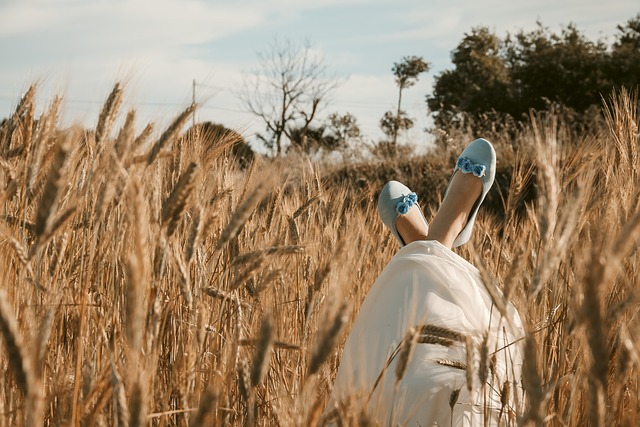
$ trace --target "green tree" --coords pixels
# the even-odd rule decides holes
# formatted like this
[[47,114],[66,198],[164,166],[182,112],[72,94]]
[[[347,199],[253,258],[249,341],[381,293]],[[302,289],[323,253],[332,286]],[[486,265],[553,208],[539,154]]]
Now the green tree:
[[361,135],[360,129],[355,116],[349,113],[344,114],[332,113],[328,117],[324,123],[317,127],[309,127],[306,131],[306,140],[303,142],[303,128],[297,128],[291,130],[291,146],[309,153],[316,153],[321,149],[329,152],[338,150],[343,152],[350,142],[358,139]]
[[608,94],[614,87],[623,85],[632,88],[640,82],[640,14],[623,26],[618,27],[619,33],[616,41],[610,49],[603,41],[590,41],[572,24],[557,33],[552,32],[540,23],[535,30],[507,36],[502,40],[486,28],[474,28],[461,42],[452,53],[453,69],[445,71],[436,76],[433,93],[426,99],[429,110],[433,113],[436,127],[468,127],[477,133],[486,128],[485,117],[491,117],[491,125],[527,120],[529,111],[552,109],[564,112],[566,123],[576,129],[588,127],[595,107],[600,105],[602,96]]
[[608,69],[608,76],[613,86],[624,86],[630,89],[637,88],[640,83],[640,13],[637,16],[631,19],[624,25],[619,25],[616,40],[612,46],[611,59]]
[[402,97],[402,93],[404,89],[411,87],[418,81],[418,76],[422,73],[427,72],[429,68],[429,64],[424,61],[422,57],[414,56],[404,56],[402,61],[394,64],[392,69],[398,89],[398,100],[397,109],[395,115],[390,111],[385,113],[380,123],[382,129],[389,138],[390,136],[393,147],[397,144],[397,139],[399,131],[408,129],[413,126],[413,122],[401,108]]
[[434,115],[435,122],[437,126],[445,127],[451,125],[465,125],[467,117],[478,118],[482,113],[493,110],[500,111],[508,110],[512,100],[510,75],[502,54],[503,42],[493,33],[486,28],[482,27],[472,29],[470,33],[465,35],[462,41],[452,53],[453,70],[447,70],[436,76],[433,94],[427,97],[427,104],[429,109]]
[[413,127],[414,121],[403,111],[398,111],[396,114],[391,111],[387,111],[380,120],[380,127],[388,138],[391,147],[395,147],[397,145],[396,140],[397,134],[399,129],[406,130]]
[[517,95],[513,108],[507,112],[518,118],[531,108],[541,110],[548,107],[549,103],[566,106],[580,113],[584,112],[592,105],[599,102],[602,91],[606,90],[607,82],[604,72],[604,63],[606,59],[606,45],[600,42],[591,42],[571,24],[558,35],[551,33],[548,29],[539,24],[538,29],[529,33],[520,32],[516,37],[517,43],[511,53],[516,58],[510,58],[512,81],[517,85],[514,89]]

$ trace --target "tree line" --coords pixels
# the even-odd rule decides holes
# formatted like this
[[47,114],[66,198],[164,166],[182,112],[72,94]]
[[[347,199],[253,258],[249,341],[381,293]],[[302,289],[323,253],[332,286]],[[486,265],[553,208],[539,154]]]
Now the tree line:
[[[564,112],[570,126],[587,127],[595,114],[599,114],[602,99],[618,88],[636,89],[640,83],[640,14],[623,24],[619,25],[611,43],[589,40],[573,23],[555,33],[538,21],[537,29],[500,37],[486,27],[472,28],[451,53],[453,67],[436,75],[432,93],[425,96],[425,113],[432,115],[435,128],[449,131],[453,128],[464,128],[480,134],[488,127],[494,128],[528,120],[531,111],[555,110]],[[306,43],[299,46],[289,41],[275,40],[259,57],[259,66],[246,76],[239,96],[246,108],[263,122],[265,130],[256,136],[274,155],[279,156],[292,149],[307,152],[344,150],[351,143],[362,140],[357,118],[349,113],[332,113],[320,120],[320,111],[329,106],[329,95],[341,82],[329,74],[325,60]],[[391,67],[398,90],[397,108],[384,113],[380,120],[380,127],[386,137],[373,148],[385,156],[398,151],[398,136],[414,126],[414,120],[402,108],[402,93],[415,84],[421,74],[429,71],[431,65],[420,56],[405,56]]]
[[540,23],[534,31],[522,32],[501,38],[484,27],[473,28],[452,52],[453,69],[445,71],[436,76],[432,95],[426,96],[427,105],[437,127],[467,126],[476,131],[483,129],[482,119],[490,112],[496,121],[526,120],[530,110],[545,110],[551,108],[563,108],[572,113],[575,125],[584,124],[589,118],[589,110],[601,104],[601,99],[622,86],[632,90],[640,84],[640,14],[625,24],[618,26],[614,41],[609,45],[603,41],[591,41],[573,25],[569,25],[558,34],[551,31]]

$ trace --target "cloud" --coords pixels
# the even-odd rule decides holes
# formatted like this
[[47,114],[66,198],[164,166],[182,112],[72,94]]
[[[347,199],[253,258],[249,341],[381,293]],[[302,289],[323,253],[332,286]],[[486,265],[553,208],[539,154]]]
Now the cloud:
[[191,0],[176,1],[172,0],[136,0],[120,1],[102,0],[81,2],[68,0],[9,3],[0,10],[0,34],[7,40],[27,45],[27,51],[37,54],[51,52],[56,56],[79,58],[97,56],[103,57],[116,56],[120,58],[148,51],[165,51],[221,38],[260,24],[267,17],[253,11],[225,5],[215,5],[207,2]]

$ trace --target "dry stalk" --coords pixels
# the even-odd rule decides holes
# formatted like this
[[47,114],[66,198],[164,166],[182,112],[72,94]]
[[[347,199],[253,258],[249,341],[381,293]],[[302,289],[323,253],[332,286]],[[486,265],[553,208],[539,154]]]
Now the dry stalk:
[[274,337],[271,315],[265,315],[262,320],[259,335],[259,339],[252,365],[251,376],[251,385],[255,388],[262,380],[268,369],[273,345]]
[[327,319],[322,323],[330,326],[321,335],[317,340],[312,353],[311,356],[307,373],[308,377],[316,373],[328,357],[332,350],[337,340],[339,334],[347,320],[348,305],[346,301],[344,301],[335,313],[332,319]]
[[55,155],[50,168],[48,177],[36,212],[35,223],[35,234],[37,239],[41,238],[47,230],[49,219],[55,210],[58,196],[62,169],[66,159],[68,150],[64,144],[59,144],[56,149]]
[[442,338],[453,341],[462,342],[466,342],[466,335],[457,331],[441,326],[430,324],[420,325],[417,328],[418,338],[422,335],[429,335]]
[[192,417],[189,423],[189,427],[203,427],[211,425],[208,419],[215,406],[218,399],[218,395],[214,389],[209,385],[204,391],[201,396],[197,411],[193,418]]
[[[233,302],[235,299],[235,297],[229,293],[219,289],[211,287],[201,288],[202,292],[207,295],[224,301]],[[240,301],[240,305],[244,308],[248,308],[252,307],[248,304]]]
[[319,200],[319,196],[315,196],[307,200],[301,207],[296,210],[292,216],[294,220],[307,211],[312,204]]
[[127,279],[126,286],[126,323],[125,334],[130,347],[134,351],[140,350],[144,329],[144,315],[145,311],[142,284],[142,270],[137,257],[131,256],[126,264]]
[[162,224],[167,227],[167,235],[170,236],[174,233],[180,216],[185,209],[187,200],[193,188],[193,184],[192,180],[198,164],[191,162],[176,184],[171,193],[164,203],[162,210]]
[[467,365],[464,363],[460,361],[449,359],[437,359],[436,362],[439,365],[445,366],[460,370],[467,371]]
[[51,334],[55,311],[51,306],[45,312],[40,325],[36,339],[35,344],[34,364],[36,376],[42,378],[44,363],[49,341]]
[[125,155],[129,150],[133,142],[135,133],[135,124],[136,114],[135,110],[130,110],[127,114],[125,121],[114,143],[114,151],[116,156],[120,159],[124,158]]
[[194,113],[197,106],[196,104],[192,104],[185,109],[182,113],[178,115],[172,123],[154,144],[147,156],[147,165],[151,165],[157,157],[163,147],[170,141],[172,141],[177,134],[184,125],[189,117]]
[[130,414],[127,402],[124,386],[122,382],[122,379],[115,366],[116,365],[112,365],[111,374],[111,382],[112,394],[114,397],[114,402],[116,409],[118,424],[118,426],[128,426],[130,421]]
[[488,356],[489,352],[488,339],[488,334],[486,331],[483,335],[483,340],[479,347],[480,360],[478,376],[479,375],[480,386],[484,387],[488,378]]
[[272,228],[273,220],[275,213],[277,207],[280,201],[282,194],[282,187],[277,187],[275,194],[271,197],[271,201],[268,212],[265,227],[268,231]]
[[35,383],[35,374],[30,363],[30,360],[17,324],[16,319],[10,306],[5,291],[0,288],[0,332],[4,338],[5,346],[8,357],[8,362],[10,369],[14,376],[18,387],[25,397],[29,396],[30,389]]
[[473,394],[474,382],[474,369],[475,351],[475,347],[472,338],[469,336],[467,336],[465,342],[466,368],[466,385],[470,396],[474,395]]
[[458,400],[461,389],[456,389],[451,392],[449,400],[449,405],[452,412]]
[[541,425],[543,421],[543,416],[542,411],[545,398],[542,388],[541,380],[536,367],[536,346],[534,337],[530,334],[526,336],[525,354],[523,368],[523,386],[528,398],[529,407],[524,417],[525,422],[531,422],[535,425]]
[[185,250],[185,260],[188,264],[193,257],[194,251],[198,244],[198,239],[202,229],[201,211],[199,208],[195,208],[195,212],[192,217],[191,226],[189,229],[189,233],[186,241]]
[[289,227],[289,233],[290,239],[293,245],[298,245],[300,240],[298,227],[293,217],[288,216],[287,218]]
[[145,143],[152,133],[154,129],[154,127],[153,123],[148,123],[141,133],[137,136],[133,142],[132,147],[131,146],[132,151],[136,150],[137,148],[141,146]]
[[144,387],[139,380],[134,382],[131,392],[130,405],[130,418],[129,427],[140,427],[148,425],[146,410],[147,400],[145,387]]
[[231,267],[239,265],[244,265],[250,262],[255,258],[264,257],[285,255],[302,253],[304,250],[304,246],[296,245],[286,245],[282,246],[274,246],[263,249],[252,251],[237,257],[233,260],[230,266]]
[[418,335],[418,331],[412,327],[405,335],[402,340],[400,346],[399,354],[399,358],[395,369],[396,381],[397,385],[402,379],[411,360],[415,346],[417,342]]
[[215,247],[216,251],[220,250],[230,241],[236,237],[258,204],[263,198],[266,187],[263,182],[262,184],[257,186],[247,198],[236,210],[232,215],[230,221],[222,231]]
[[[303,350],[304,348],[298,345],[287,343],[282,341],[274,340],[273,343],[273,347],[278,349],[291,350]],[[239,343],[241,347],[242,346],[260,346],[260,339],[241,339]]]
[[96,146],[99,148],[103,140],[109,135],[119,107],[122,101],[122,96],[123,92],[119,82],[116,82],[112,91],[107,99],[99,116],[95,131],[95,138]]
[[249,363],[247,359],[243,358],[239,360],[238,373],[238,383],[240,394],[246,404],[250,401],[250,394],[252,393],[251,378],[251,371],[249,367]]

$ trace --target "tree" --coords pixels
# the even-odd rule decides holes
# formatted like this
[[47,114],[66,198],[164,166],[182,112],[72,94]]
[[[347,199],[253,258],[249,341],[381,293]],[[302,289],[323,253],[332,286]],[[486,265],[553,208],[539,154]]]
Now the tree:
[[308,43],[298,46],[289,41],[282,42],[277,39],[272,42],[267,50],[259,54],[260,66],[252,74],[245,76],[244,86],[239,95],[246,108],[264,122],[267,133],[257,137],[270,149],[275,148],[277,157],[282,155],[285,138],[292,139],[292,129],[297,128],[301,131],[302,145],[306,144],[307,135],[311,125],[329,94],[336,86],[338,82],[327,77],[327,69],[323,57],[314,52]]
[[512,60],[511,71],[512,81],[517,83],[517,97],[511,111],[506,111],[517,117],[527,113],[531,107],[537,110],[545,109],[550,105],[561,105],[582,113],[592,105],[600,102],[600,94],[606,90],[607,84],[604,72],[604,62],[606,58],[606,46],[602,43],[591,42],[572,25],[567,26],[559,35],[551,33],[548,29],[539,24],[538,29],[529,33],[519,33],[516,37],[517,43],[511,53],[518,59]]
[[501,54],[503,45],[500,39],[486,28],[481,27],[472,29],[470,33],[465,35],[462,41],[452,53],[453,70],[447,70],[436,76],[433,94],[427,97],[427,104],[430,111],[434,113],[436,125],[442,127],[453,125],[464,126],[467,118],[463,112],[473,117],[477,117],[483,113],[494,109],[499,111],[508,109],[510,97],[509,91],[511,82],[509,72]]
[[429,70],[429,65],[422,57],[412,56],[405,56],[402,61],[394,64],[392,70],[395,77],[395,81],[398,86],[398,103],[395,115],[390,111],[386,112],[380,123],[381,127],[385,134],[391,138],[392,146],[397,145],[398,131],[412,128],[413,122],[401,108],[402,96],[403,90],[412,86],[418,81],[418,75]]
[[329,152],[338,150],[343,151],[351,141],[360,137],[360,131],[356,117],[349,113],[342,115],[338,113],[332,113],[323,124],[317,127],[310,126],[306,131],[306,141],[303,141],[303,128],[294,128],[290,131],[291,137],[291,146],[300,149],[307,153],[317,153],[320,149]]
[[636,88],[640,83],[640,13],[635,18],[631,19],[624,26],[619,24],[617,37],[612,47],[611,58],[609,66],[608,74],[613,86],[624,86],[630,89]]
[[640,15],[619,28],[620,35],[610,50],[604,42],[588,40],[574,25],[569,25],[558,34],[538,23],[538,28],[530,32],[519,32],[502,40],[486,28],[473,28],[452,53],[453,69],[445,71],[436,77],[433,94],[427,97],[428,108],[434,113],[434,123],[440,127],[468,127],[476,133],[483,131],[487,117],[492,117],[492,126],[517,122],[528,120],[530,110],[548,110],[561,111],[566,124],[575,129],[587,128],[593,124],[593,111],[601,104],[602,96],[608,94],[612,88],[622,85],[633,88],[640,80]]
[[392,147],[396,146],[396,139],[399,128],[403,130],[412,128],[414,121],[403,111],[398,111],[396,115],[391,111],[387,111],[381,119],[380,122],[380,127],[385,134],[387,136]]
[[356,117],[349,113],[344,114],[333,113],[328,118],[328,123],[327,128],[330,137],[336,141],[335,146],[339,148],[346,147],[350,141],[357,139],[361,137],[361,132]]

